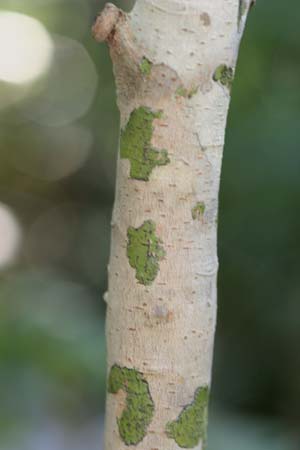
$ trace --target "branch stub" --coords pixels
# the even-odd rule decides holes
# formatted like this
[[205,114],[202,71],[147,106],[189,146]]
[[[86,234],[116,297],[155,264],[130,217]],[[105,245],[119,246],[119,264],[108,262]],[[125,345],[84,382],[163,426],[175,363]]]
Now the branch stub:
[[92,28],[92,34],[97,42],[102,42],[107,40],[111,34],[115,29],[120,17],[124,13],[112,3],[107,3],[101,13],[98,15]]

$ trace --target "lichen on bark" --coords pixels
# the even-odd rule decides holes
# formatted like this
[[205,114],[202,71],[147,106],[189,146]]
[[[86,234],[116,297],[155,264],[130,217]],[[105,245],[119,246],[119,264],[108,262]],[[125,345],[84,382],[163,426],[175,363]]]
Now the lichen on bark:
[[149,59],[145,57],[144,56],[140,64],[140,69],[143,75],[145,76],[149,76],[151,74],[152,66],[153,65]]
[[208,386],[198,387],[195,393],[194,399],[192,403],[186,406],[180,414],[177,420],[168,423],[166,427],[166,434],[175,440],[179,447],[184,448],[193,448],[197,446],[201,439],[202,443],[202,450],[205,450],[206,446],[207,436],[208,409],[209,391]]
[[176,91],[176,95],[179,96],[190,99],[195,95],[197,94],[199,88],[200,87],[196,86],[190,89],[185,88],[184,86],[180,86]]
[[206,206],[204,202],[198,202],[192,209],[192,216],[193,220],[200,220],[203,216],[205,212]]
[[125,128],[121,133],[121,139],[120,150],[121,158],[129,159],[130,163],[130,177],[138,180],[149,181],[149,178],[152,171],[156,166],[162,166],[167,164],[170,162],[167,150],[156,150],[151,144],[152,137],[154,129],[153,124],[154,119],[158,119],[162,117],[162,112],[154,112],[146,107],[140,107],[132,112]]
[[215,71],[213,76],[213,80],[220,83],[230,89],[232,86],[234,78],[234,71],[232,67],[228,67],[228,66],[224,64],[220,64]]
[[156,277],[159,270],[159,262],[165,255],[165,251],[161,245],[161,241],[156,235],[156,226],[154,222],[150,220],[144,222],[142,226],[136,229],[130,226],[127,233],[128,240],[127,249],[127,255],[129,260],[130,266],[136,269],[136,278],[141,284],[150,285]]
[[108,392],[112,394],[117,394],[119,390],[123,390],[127,393],[126,400],[126,406],[121,415],[117,420],[120,436],[126,445],[136,445],[143,440],[147,432],[147,429],[152,419],[154,411],[154,404],[149,391],[149,387],[147,381],[143,378],[143,374],[134,369],[131,369],[115,365],[111,368],[108,380]]

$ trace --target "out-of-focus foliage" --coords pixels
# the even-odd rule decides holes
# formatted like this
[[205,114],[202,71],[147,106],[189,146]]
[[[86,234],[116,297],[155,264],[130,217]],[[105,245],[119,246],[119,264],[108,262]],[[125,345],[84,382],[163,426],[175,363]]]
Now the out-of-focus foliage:
[[[114,190],[119,123],[111,65],[107,49],[94,43],[89,33],[93,18],[104,3],[97,0],[2,0],[0,14],[5,11],[22,13],[39,21],[50,39],[49,65],[33,81],[15,84],[1,79],[0,65],[0,338],[0,447],[4,450],[59,450],[99,448],[100,423],[97,418],[103,413],[105,385],[104,303],[101,296],[106,289],[106,268],[109,253],[110,221]],[[300,111],[299,2],[290,0],[288,5],[278,0],[268,2],[260,0],[251,14],[243,43],[234,86],[227,135],[221,189],[219,227],[220,274],[219,279],[219,324],[216,343],[211,430],[211,448],[215,450],[295,450],[299,448],[300,410],[300,280],[299,276],[300,180],[300,137],[298,130]],[[5,54],[1,54],[1,61],[10,65],[10,49],[17,50],[20,40],[7,40]],[[118,1],[118,5],[128,10],[133,2]],[[7,441],[12,436],[21,446],[8,446]],[[63,430],[71,437],[62,438]]]

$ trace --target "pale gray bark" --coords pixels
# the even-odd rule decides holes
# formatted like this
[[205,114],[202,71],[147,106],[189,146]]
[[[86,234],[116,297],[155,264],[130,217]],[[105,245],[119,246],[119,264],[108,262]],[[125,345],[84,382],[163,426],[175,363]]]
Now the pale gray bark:
[[[217,237],[218,194],[227,114],[240,41],[251,0],[138,0],[129,16],[111,5],[107,6],[95,23],[93,30],[95,39],[108,41],[114,66],[121,119],[121,152],[118,161],[116,197],[112,225],[112,242],[109,269],[109,291],[107,297],[107,335],[109,382],[106,415],[106,450],[118,450],[134,444],[142,450],[176,450],[180,447],[204,449],[207,408],[206,393],[210,385],[216,317]],[[142,398],[137,391],[146,386],[149,393]],[[143,403],[139,412],[135,410],[139,401]]]

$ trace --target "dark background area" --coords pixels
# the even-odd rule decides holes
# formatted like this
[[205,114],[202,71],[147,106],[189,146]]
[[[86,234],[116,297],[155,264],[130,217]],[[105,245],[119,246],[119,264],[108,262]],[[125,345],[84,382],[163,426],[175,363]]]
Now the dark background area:
[[[106,267],[108,262],[111,214],[114,195],[115,170],[119,123],[111,64],[106,46],[95,44],[90,35],[90,26],[104,2],[93,0],[1,0],[0,31],[7,11],[25,14],[38,20],[52,45],[48,63],[33,79],[15,82],[3,77],[0,63],[0,396],[0,450],[100,450],[105,392],[104,293],[106,289]],[[300,231],[300,51],[300,4],[296,0],[267,2],[260,0],[251,12],[241,49],[228,124],[221,186],[219,226],[219,307],[211,411],[209,450],[298,450],[300,446],[300,282],[299,274]],[[4,65],[15,49],[10,36],[0,46]],[[42,40],[33,32],[31,46],[41,45]],[[14,33],[25,17],[11,16],[15,21]],[[118,1],[118,5],[129,11],[132,2]]]

